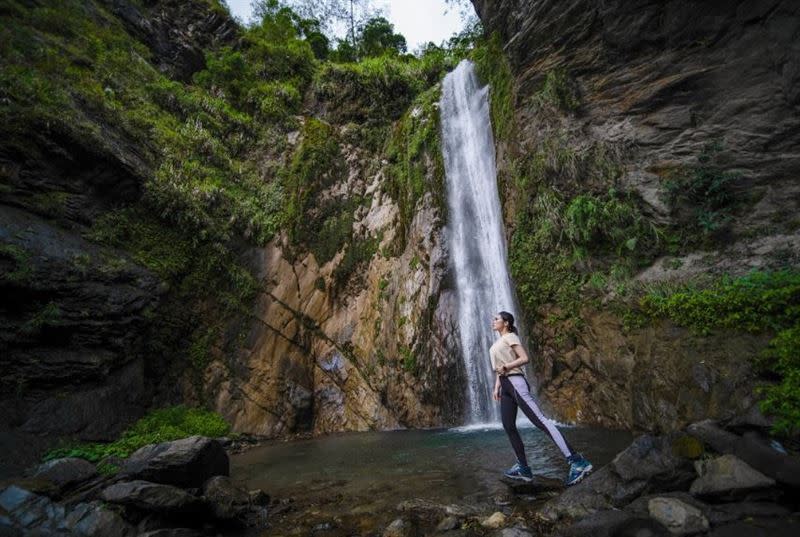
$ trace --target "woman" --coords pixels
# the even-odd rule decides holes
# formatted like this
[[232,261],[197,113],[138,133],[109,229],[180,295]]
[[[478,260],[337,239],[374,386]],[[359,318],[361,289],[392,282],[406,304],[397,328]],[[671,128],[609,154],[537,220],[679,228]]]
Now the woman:
[[494,400],[501,402],[502,423],[517,457],[517,463],[504,473],[506,477],[530,482],[533,476],[527,461],[523,443],[516,427],[517,407],[521,408],[523,412],[534,425],[546,432],[555,443],[570,463],[570,470],[565,484],[572,485],[578,482],[592,470],[592,464],[571,448],[559,431],[543,414],[529,393],[529,386],[521,368],[530,360],[519,339],[512,314],[501,310],[494,318],[492,328],[500,333],[500,338],[490,347],[490,355],[493,368],[497,374],[493,395]]

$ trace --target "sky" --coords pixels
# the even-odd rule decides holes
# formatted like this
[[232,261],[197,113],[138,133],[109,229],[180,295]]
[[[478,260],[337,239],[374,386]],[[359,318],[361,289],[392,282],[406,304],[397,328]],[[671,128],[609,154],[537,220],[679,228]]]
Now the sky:
[[[430,41],[440,44],[450,38],[452,34],[461,30],[464,26],[457,8],[452,8],[446,13],[446,6],[444,0],[384,0],[387,17],[394,26],[396,32],[401,34],[406,38],[408,51],[412,52],[421,45]],[[246,22],[252,17],[251,0],[225,0],[232,13]],[[379,0],[376,4],[382,4]]]

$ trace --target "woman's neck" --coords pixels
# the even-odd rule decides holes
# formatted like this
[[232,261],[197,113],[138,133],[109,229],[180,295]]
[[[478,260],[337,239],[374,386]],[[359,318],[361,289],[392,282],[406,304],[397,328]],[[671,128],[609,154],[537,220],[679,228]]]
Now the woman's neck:
[[500,336],[504,336],[505,334],[509,333],[509,330],[505,328],[504,328],[500,330],[499,331]]

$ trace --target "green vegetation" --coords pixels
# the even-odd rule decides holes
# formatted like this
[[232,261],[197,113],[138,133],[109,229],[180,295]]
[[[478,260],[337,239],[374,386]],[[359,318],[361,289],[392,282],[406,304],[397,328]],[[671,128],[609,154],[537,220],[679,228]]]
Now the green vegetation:
[[515,95],[513,81],[510,66],[504,53],[499,35],[495,33],[489,39],[479,42],[472,51],[470,57],[475,64],[478,76],[483,83],[489,84],[491,88],[490,99],[490,111],[494,135],[496,140],[507,140],[513,130],[514,104]]
[[[127,457],[138,449],[146,445],[176,440],[196,435],[211,437],[221,437],[229,434],[231,428],[220,415],[206,410],[181,405],[153,411],[139,420],[121,434],[120,438],[111,443],[87,443],[54,449],[45,454],[44,460],[49,460],[66,457],[78,457],[93,462],[97,462],[108,457]],[[113,473],[114,469],[110,465],[99,469],[107,473]]]
[[737,201],[732,187],[734,182],[740,178],[741,174],[723,170],[715,164],[715,158],[722,148],[719,142],[706,145],[699,156],[697,165],[674,171],[670,173],[664,183],[665,197],[674,214],[681,224],[678,233],[683,236],[685,242],[699,242],[694,237],[698,235],[701,240],[724,228],[730,220]]
[[579,108],[580,102],[577,90],[574,83],[563,69],[555,69],[548,72],[542,87],[534,97],[541,105],[549,105],[566,112],[574,112]]
[[30,262],[30,256],[28,252],[18,245],[4,243],[0,243],[0,259],[9,259],[14,266],[13,270],[5,271],[2,278],[12,283],[15,282],[21,283],[28,280],[32,273],[32,268]]
[[677,324],[691,328],[700,334],[708,334],[717,329],[724,328],[745,330],[752,333],[767,332],[776,334],[758,362],[764,371],[777,379],[777,383],[763,386],[760,390],[763,397],[762,409],[776,416],[775,433],[792,434],[800,432],[800,328],[800,273],[792,271],[754,272],[739,278],[723,277],[705,288],[686,286],[661,292],[650,292],[640,301],[644,312],[653,317],[667,317]]
[[[446,215],[447,204],[446,199],[444,165],[441,149],[440,121],[437,104],[440,96],[440,87],[436,86],[423,93],[415,100],[410,109],[396,125],[389,140],[385,154],[390,164],[389,175],[386,187],[389,194],[398,204],[400,215],[400,229],[396,252],[402,251],[405,247],[406,234],[411,224],[419,202],[427,191],[432,194],[434,203],[441,215]],[[433,172],[431,177],[427,171],[432,168]]]

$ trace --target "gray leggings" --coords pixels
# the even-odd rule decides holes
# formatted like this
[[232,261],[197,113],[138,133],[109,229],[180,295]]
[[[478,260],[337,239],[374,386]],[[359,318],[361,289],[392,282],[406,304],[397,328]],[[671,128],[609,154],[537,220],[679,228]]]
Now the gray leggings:
[[564,438],[560,432],[543,414],[529,393],[529,385],[523,375],[500,376],[501,390],[501,413],[502,423],[511,443],[520,465],[528,466],[523,443],[516,426],[517,408],[521,408],[526,417],[537,427],[547,433],[565,456],[569,457],[573,455],[574,451]]

